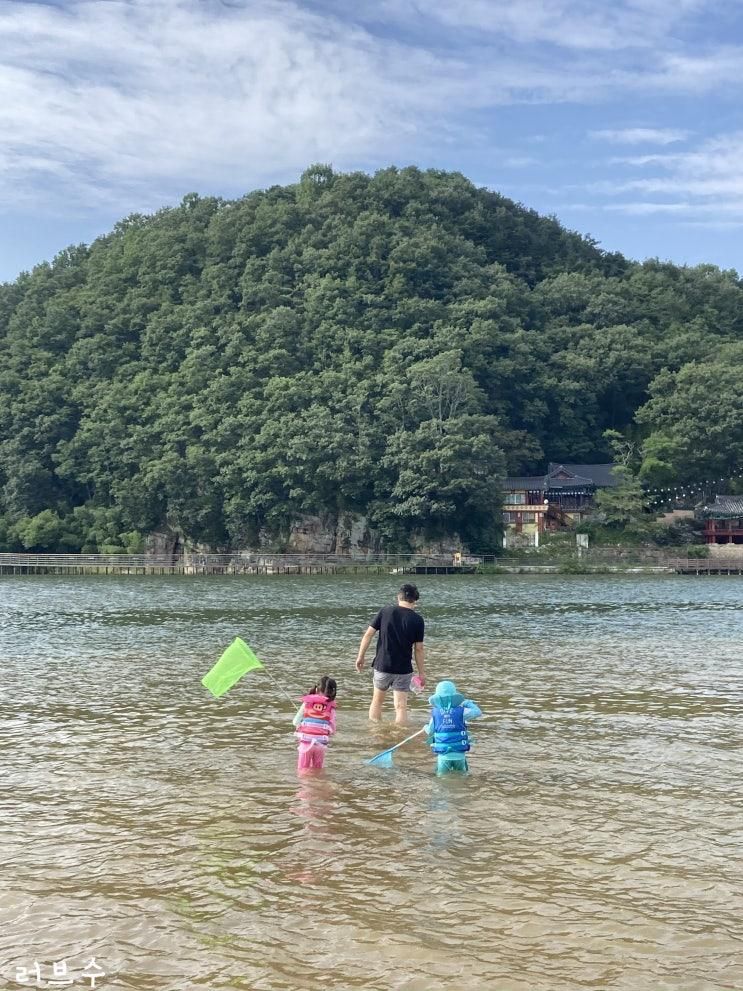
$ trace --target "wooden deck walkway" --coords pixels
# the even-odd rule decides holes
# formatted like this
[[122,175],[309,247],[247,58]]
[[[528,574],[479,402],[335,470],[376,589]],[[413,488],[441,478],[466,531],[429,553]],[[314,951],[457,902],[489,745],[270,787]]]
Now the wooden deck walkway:
[[717,575],[743,575],[743,558],[739,559],[711,558],[707,559],[687,559],[675,562],[675,569],[678,574],[702,576]]
[[472,565],[412,565],[410,566],[404,566],[392,569],[392,574],[409,575],[421,575],[444,574],[448,575],[461,574],[475,574],[477,570],[476,566]]

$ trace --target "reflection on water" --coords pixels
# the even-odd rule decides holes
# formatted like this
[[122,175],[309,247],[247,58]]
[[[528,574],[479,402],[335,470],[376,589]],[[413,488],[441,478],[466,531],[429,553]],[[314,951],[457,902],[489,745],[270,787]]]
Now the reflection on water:
[[[66,959],[79,972],[93,955],[107,973],[101,988],[284,991],[301,987],[414,991],[496,988],[500,991],[572,991],[576,988],[691,991],[743,987],[741,776],[743,696],[743,584],[738,579],[515,577],[422,579],[431,680],[451,676],[495,719],[476,727],[470,775],[435,776],[432,756],[420,739],[398,752],[390,770],[367,766],[363,761],[413,731],[366,724],[370,677],[352,671],[359,636],[378,606],[393,595],[396,579],[370,578],[3,578],[0,583],[0,754],[0,961],[2,982],[12,987],[17,967]],[[206,697],[198,681],[237,633],[252,644],[290,694],[300,696],[326,671],[339,679],[339,729],[321,774],[297,778],[291,707],[259,671],[219,702]],[[425,703],[411,701],[413,730],[425,720]]]

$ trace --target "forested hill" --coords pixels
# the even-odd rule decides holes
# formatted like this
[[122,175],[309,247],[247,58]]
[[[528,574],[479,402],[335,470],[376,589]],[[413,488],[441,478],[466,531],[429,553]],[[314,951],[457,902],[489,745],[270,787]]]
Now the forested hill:
[[280,541],[290,522],[303,514],[363,514],[389,547],[403,546],[411,533],[456,534],[482,551],[497,544],[500,517],[497,478],[505,473],[538,471],[546,461],[607,459],[603,431],[612,427],[644,441],[644,474],[651,480],[709,477],[743,463],[743,289],[735,273],[657,263],[635,264],[452,172],[386,169],[372,177],[314,166],[294,185],[255,192],[233,202],[189,195],[178,208],[128,218],[90,246],[73,247],[0,289],[0,549],[135,549],[142,535],[166,527],[214,547],[254,545],[257,539]]

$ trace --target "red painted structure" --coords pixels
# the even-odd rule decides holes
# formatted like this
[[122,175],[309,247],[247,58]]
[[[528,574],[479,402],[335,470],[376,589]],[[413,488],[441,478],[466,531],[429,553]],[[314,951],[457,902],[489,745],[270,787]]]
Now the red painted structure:
[[701,514],[705,520],[705,541],[709,544],[743,544],[743,496],[722,496],[718,495],[713,503],[704,507]]

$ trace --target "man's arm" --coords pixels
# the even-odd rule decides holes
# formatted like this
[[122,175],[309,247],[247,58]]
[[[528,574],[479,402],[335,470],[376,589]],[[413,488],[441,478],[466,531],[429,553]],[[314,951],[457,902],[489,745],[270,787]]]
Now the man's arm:
[[357,671],[361,671],[363,669],[365,661],[365,654],[369,646],[377,631],[373,626],[369,626],[363,636],[361,640],[355,665]]
[[425,687],[425,680],[424,649],[424,645],[421,641],[414,644],[414,656],[419,678],[423,687]]

